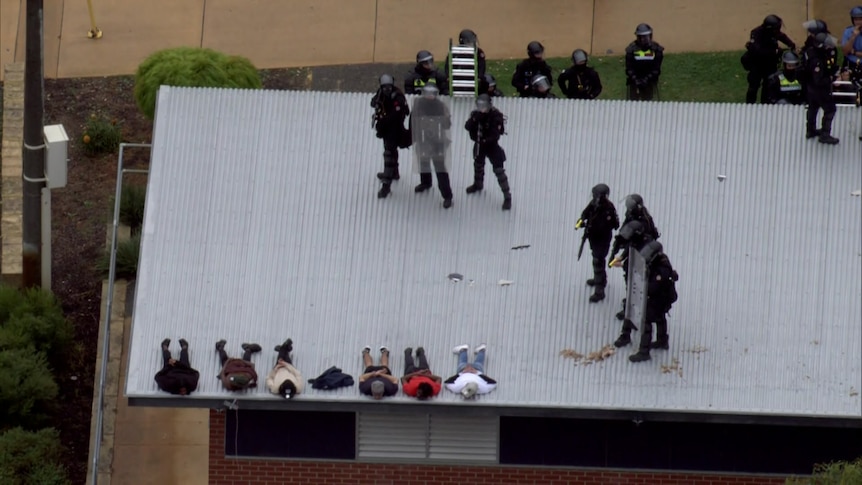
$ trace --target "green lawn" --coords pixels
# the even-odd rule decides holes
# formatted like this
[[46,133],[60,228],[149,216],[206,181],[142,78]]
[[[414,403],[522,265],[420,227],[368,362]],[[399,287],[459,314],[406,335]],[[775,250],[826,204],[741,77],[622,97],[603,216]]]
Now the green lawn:
[[[660,81],[662,101],[737,102],[744,102],[747,87],[746,74],[739,61],[742,51],[732,52],[667,54],[664,59]],[[624,58],[620,56],[591,57],[588,63],[598,71],[602,81],[603,89],[600,99],[625,99],[625,87]],[[510,83],[516,64],[521,60],[489,61],[487,65],[488,71],[494,75],[498,83],[498,87],[507,95],[515,95],[516,92]],[[555,58],[547,60],[554,70],[555,84],[553,92],[562,96],[556,83],[556,78],[562,70],[570,66],[571,62],[569,58]]]

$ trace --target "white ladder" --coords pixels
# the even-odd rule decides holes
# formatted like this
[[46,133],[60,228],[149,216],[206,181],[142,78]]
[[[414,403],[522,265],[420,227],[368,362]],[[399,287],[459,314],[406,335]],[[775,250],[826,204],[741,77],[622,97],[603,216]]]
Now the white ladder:
[[449,76],[450,94],[454,97],[473,97],[477,95],[477,47],[466,45],[453,45],[451,38],[450,43],[449,64],[448,68]]
[[[832,96],[837,106],[845,106],[856,107],[860,106],[860,93],[852,81],[839,81],[833,81],[833,91]],[[840,90],[841,87],[852,86],[854,90]]]

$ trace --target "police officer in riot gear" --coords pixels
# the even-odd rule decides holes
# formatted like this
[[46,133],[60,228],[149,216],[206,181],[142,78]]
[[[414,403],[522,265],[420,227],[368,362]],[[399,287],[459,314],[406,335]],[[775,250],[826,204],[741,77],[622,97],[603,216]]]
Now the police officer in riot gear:
[[643,23],[638,25],[635,31],[636,40],[627,46],[625,53],[625,65],[627,80],[627,100],[651,100],[658,95],[658,85],[663,57],[663,47],[653,40],[653,29],[647,24]]
[[[476,48],[476,73],[477,79],[482,79],[486,72],[486,57],[484,51],[478,47],[478,38],[475,32],[469,29],[464,29],[459,34],[459,44],[470,46]],[[444,66],[444,73],[448,80],[450,58],[448,54]]]
[[[806,139],[817,137],[820,143],[833,145],[839,143],[839,139],[831,136],[831,130],[832,122],[836,112],[836,105],[832,95],[833,81],[837,75],[838,67],[833,58],[836,44],[835,39],[825,32],[820,32],[814,36],[810,47],[806,48],[803,54],[803,65],[804,75],[802,79],[808,104],[806,126]],[[817,130],[817,114],[821,108],[823,112],[821,128]]]
[[483,77],[479,81],[478,93],[483,94],[487,94],[492,97],[500,97],[505,95],[497,87],[497,83],[495,77],[489,73],[485,73]]
[[585,51],[581,49],[576,49],[572,54],[572,59],[573,65],[561,73],[558,79],[559,85],[561,90],[566,97],[572,99],[595,99],[602,92],[602,86],[599,75],[593,68],[587,65],[588,57]]
[[449,95],[448,77],[444,74],[439,72],[434,63],[433,55],[428,50],[422,50],[417,53],[416,60],[417,63],[413,70],[409,71],[405,78],[404,89],[404,94],[421,94],[423,87],[433,79],[440,94],[445,95]]
[[782,56],[782,70],[774,73],[767,78],[765,92],[765,102],[768,104],[791,104],[796,105],[803,104],[805,101],[802,85],[798,76],[798,69],[800,62],[799,58],[793,51],[786,51]]
[[743,58],[743,65],[748,72],[748,90],[746,94],[746,102],[753,105],[756,101],[758,89],[763,86],[761,94],[761,103],[768,104],[766,82],[768,77],[776,71],[780,50],[777,42],[783,43],[791,51],[796,51],[796,45],[781,29],[783,24],[782,19],[775,15],[767,15],[762,24],[751,31],[749,40],[746,44],[746,52]]
[[505,152],[498,144],[500,136],[504,133],[505,119],[504,115],[492,105],[491,98],[488,94],[484,93],[478,96],[475,109],[466,123],[465,127],[474,143],[474,183],[465,189],[468,195],[483,190],[485,159],[489,159],[498,182],[504,196],[502,210],[511,210],[511,196],[509,183],[504,167],[506,156]]
[[[647,272],[647,295],[645,315],[641,332],[638,352],[628,357],[631,362],[640,362],[650,360],[650,349],[669,349],[669,339],[666,315],[677,298],[675,283],[678,279],[678,275],[671,265],[670,261],[663,251],[662,245],[657,241],[650,241],[640,250],[646,262]],[[652,342],[653,327],[654,323],[656,330],[656,340]]]
[[584,238],[589,241],[592,254],[593,278],[587,280],[587,285],[594,287],[594,294],[590,296],[589,301],[594,303],[605,299],[605,288],[607,284],[607,276],[603,260],[607,256],[614,230],[619,228],[619,218],[613,203],[609,200],[610,190],[608,185],[602,183],[592,187],[592,200],[585,208],[576,224],[575,229],[585,228]]
[[452,207],[453,194],[450,183],[450,178],[446,164],[448,148],[451,141],[449,137],[449,130],[451,126],[451,115],[448,108],[439,98],[439,91],[432,81],[423,87],[421,98],[415,99],[410,119],[410,129],[413,136],[413,146],[414,154],[417,158],[420,174],[420,184],[414,187],[414,192],[420,193],[432,188],[432,165],[437,177],[439,190],[443,200],[443,207],[447,209]]
[[[632,233],[623,234],[622,228],[615,238],[611,251],[608,266],[612,267],[627,260],[630,240],[633,236],[638,242],[640,239],[655,240],[659,239],[660,234],[649,211],[644,204],[642,196],[636,193],[627,196],[625,200],[626,211],[622,227],[629,227]],[[622,301],[622,310],[615,315],[618,320],[623,320],[625,316],[625,297]],[[624,281],[628,282],[628,264],[622,264]],[[632,222],[637,222],[637,224],[628,225]]]
[[[831,33],[828,29],[828,25],[824,21],[817,19],[813,19],[807,21],[802,24],[807,31],[807,38],[800,52],[802,64],[804,68],[805,60],[805,52],[812,47],[816,47],[815,38],[817,34],[824,33],[831,36]],[[837,50],[836,46],[825,46],[828,56],[828,63],[831,65],[837,66]]]
[[407,137],[403,122],[409,114],[409,106],[403,93],[395,86],[393,76],[384,73],[379,80],[379,89],[371,99],[371,107],[375,109],[373,122],[377,137],[382,139],[384,150],[383,154],[384,170],[376,175],[383,185],[378,193],[378,198],[385,198],[390,194],[392,181],[400,179],[398,164],[398,149]]
[[548,92],[553,85],[553,78],[551,68],[544,59],[544,47],[539,41],[533,41],[528,44],[527,49],[528,57],[517,65],[512,78],[512,85],[518,92],[521,97],[532,97],[532,86],[531,81],[538,75],[544,75],[549,86]]
[[[624,249],[623,254],[611,260],[608,267],[627,267],[628,259],[630,251],[639,251],[644,245],[653,240],[650,236],[645,233],[644,224],[636,220],[632,220],[621,227],[617,237]],[[637,329],[633,322],[625,318],[625,313],[626,299],[623,299],[623,310],[616,315],[617,319],[622,320],[623,322],[620,335],[614,343],[615,347],[622,347],[631,343],[631,331]],[[626,276],[627,290],[630,283]]]

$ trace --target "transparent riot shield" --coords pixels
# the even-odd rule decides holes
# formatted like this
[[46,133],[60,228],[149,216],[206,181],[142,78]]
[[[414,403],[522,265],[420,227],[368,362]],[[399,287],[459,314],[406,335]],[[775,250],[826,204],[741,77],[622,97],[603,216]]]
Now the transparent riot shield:
[[451,172],[451,113],[448,97],[437,96],[433,97],[419,96],[414,101],[411,114],[411,125],[413,145],[413,169],[415,173],[446,172]]
[[627,291],[625,313],[625,320],[632,322],[639,330],[644,322],[646,310],[647,291],[648,279],[648,270],[645,259],[639,251],[630,246],[628,252],[627,265],[628,263]]

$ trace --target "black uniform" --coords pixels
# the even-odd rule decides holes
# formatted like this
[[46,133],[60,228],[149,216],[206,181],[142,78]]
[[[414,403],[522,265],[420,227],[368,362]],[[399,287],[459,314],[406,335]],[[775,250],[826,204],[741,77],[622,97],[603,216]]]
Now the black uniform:
[[435,69],[430,71],[425,70],[420,63],[415,66],[414,69],[408,72],[405,78],[404,85],[404,94],[421,94],[423,87],[433,79],[439,91],[439,95],[449,95],[449,90],[448,77],[444,74]]
[[[648,360],[650,349],[667,349],[669,345],[669,340],[666,315],[677,298],[675,284],[678,276],[665,253],[660,253],[647,265],[648,271],[647,296],[645,316],[641,332],[638,352],[634,355],[630,356],[630,360],[634,362]],[[653,324],[656,328],[656,341],[652,342]]]
[[391,86],[391,91],[387,94],[382,86],[372,98],[371,107],[375,109],[374,118],[374,125],[377,137],[382,139],[384,150],[383,154],[384,168],[383,172],[378,174],[378,178],[386,185],[400,178],[398,167],[398,148],[408,144],[404,142],[410,137],[404,126],[404,121],[410,111],[407,101],[403,93],[394,86]]
[[[431,128],[425,137],[424,146],[414,146],[414,150],[420,150],[419,162],[420,168],[420,184],[415,188],[415,192],[422,192],[432,186],[432,174],[429,168],[432,163],[437,176],[439,190],[444,201],[451,201],[453,196],[450,183],[450,178],[445,166],[445,159],[447,147],[449,140],[439,138],[439,133],[451,128],[451,116],[447,107],[440,99],[417,98],[414,104],[414,117],[417,111],[424,116],[434,117],[441,120],[437,128]],[[411,115],[410,122],[410,131],[414,131]]]
[[501,97],[505,94],[497,88],[496,85],[492,89],[490,85],[484,78],[480,78],[479,82],[478,91],[479,94],[487,94],[492,97]]
[[540,74],[546,76],[551,87],[553,86],[553,79],[551,67],[542,59],[527,58],[518,64],[512,78],[512,86],[516,88],[521,97],[535,97],[532,92],[531,87],[531,81],[534,76]]
[[[837,109],[832,94],[832,83],[838,70],[838,65],[835,58],[835,49],[827,48],[819,48],[812,45],[804,50],[803,57],[803,74],[802,81],[804,85],[806,98],[808,104],[806,126],[806,136],[810,138],[819,135],[822,142],[831,137],[831,125]],[[821,108],[824,112],[821,124],[821,129],[817,131],[817,113]]]
[[[499,145],[499,138],[504,133],[505,119],[503,114],[492,106],[489,111],[484,113],[478,110],[473,110],[464,127],[469,133],[470,139],[474,141],[473,153],[474,157],[474,183],[466,190],[468,194],[483,190],[485,162],[486,158],[490,161],[494,173],[506,201],[511,201],[511,196],[509,183],[504,167],[506,159],[506,153]],[[508,202],[504,208],[508,211],[512,202]]]
[[[632,241],[627,240],[619,234],[614,238],[614,242],[609,257],[609,264],[617,255],[621,251],[619,260],[623,262],[622,267],[623,271],[624,281],[628,284],[628,266],[627,261],[629,252],[633,247],[636,248],[652,240],[657,240],[661,235],[657,228],[651,215],[645,207],[641,206],[640,208],[635,208],[626,211],[624,220],[621,227],[625,226],[629,223],[635,221],[639,222],[643,228],[643,235]],[[623,320],[625,317],[625,308],[626,300],[624,297],[621,304],[623,308],[615,315],[618,320]]]
[[791,50],[796,50],[796,45],[786,34],[775,28],[768,28],[761,25],[751,31],[749,40],[746,44],[746,52],[744,56],[744,66],[748,72],[748,89],[746,95],[746,102],[753,105],[756,101],[757,91],[763,86],[761,94],[761,103],[768,103],[766,82],[768,77],[775,72],[778,64],[780,53],[778,42],[782,42]]
[[663,58],[663,47],[650,39],[649,46],[643,47],[635,41],[629,44],[625,51],[625,65],[627,80],[627,100],[651,100],[656,96]]
[[796,70],[782,70],[774,73],[767,78],[765,84],[765,103],[772,104],[786,103],[788,104],[799,105],[805,103],[805,98],[801,82],[798,78]]
[[574,65],[561,73],[558,80],[561,90],[566,97],[572,99],[594,99],[599,96],[602,90],[602,86],[599,75],[593,68],[585,65]]
[[[486,69],[486,57],[484,52],[481,48],[477,48],[477,53],[476,57],[477,65],[477,79],[481,79],[485,75]],[[450,55],[447,55],[446,61],[444,65],[443,73],[448,79],[449,71],[448,72],[449,67]]]
[[580,218],[584,223],[586,239],[589,241],[592,254],[592,261],[594,277],[586,282],[589,286],[595,286],[595,293],[590,301],[599,301],[604,298],[604,289],[607,284],[607,276],[604,261],[608,254],[614,230],[620,227],[618,215],[614,205],[607,197],[593,199],[582,212]]

